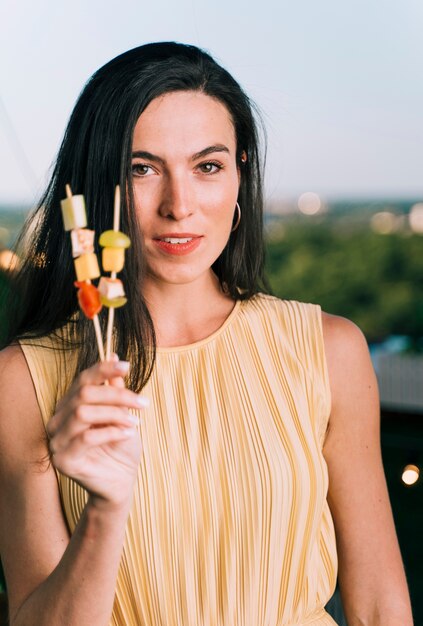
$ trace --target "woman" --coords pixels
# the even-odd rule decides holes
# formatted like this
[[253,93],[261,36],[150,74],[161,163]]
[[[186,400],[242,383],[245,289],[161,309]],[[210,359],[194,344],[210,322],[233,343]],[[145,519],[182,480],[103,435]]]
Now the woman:
[[[85,87],[71,117],[50,184],[40,205],[30,249],[18,289],[23,302],[10,341],[18,339],[2,352],[0,365],[1,551],[8,585],[11,624],[168,625],[333,625],[324,607],[335,587],[338,549],[340,585],[348,624],[407,625],[413,622],[382,469],[378,439],[378,400],[376,382],[363,335],[349,320],[322,313],[317,305],[283,301],[264,294],[261,179],[256,129],[250,103],[234,79],[201,50],[180,44],[163,43],[144,46],[121,55],[99,70]],[[128,304],[117,311],[115,349],[121,359],[97,364],[92,324],[77,311],[69,236],[63,231],[59,206],[67,182],[87,199],[89,225],[99,234],[112,224],[113,189],[117,181],[125,191],[121,227],[133,241],[122,276],[129,296]]]

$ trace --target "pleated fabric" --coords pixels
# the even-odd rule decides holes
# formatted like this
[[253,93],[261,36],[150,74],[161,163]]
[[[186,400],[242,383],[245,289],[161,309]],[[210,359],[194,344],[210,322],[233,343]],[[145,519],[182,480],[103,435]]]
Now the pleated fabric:
[[[322,450],[330,412],[330,392],[322,332],[320,306],[261,295],[237,304],[221,328],[205,340],[184,347],[158,349],[155,369],[142,394],[150,399],[150,407],[141,413],[138,431],[143,448],[118,576],[111,626],[333,626],[335,622],[323,609],[336,587],[337,561],[334,527],[327,502],[328,474]],[[56,403],[72,381],[62,379],[64,353],[27,341],[23,347],[32,376],[44,422],[53,414]],[[59,485],[65,515],[72,533],[86,503],[86,494],[80,486],[59,473]]]

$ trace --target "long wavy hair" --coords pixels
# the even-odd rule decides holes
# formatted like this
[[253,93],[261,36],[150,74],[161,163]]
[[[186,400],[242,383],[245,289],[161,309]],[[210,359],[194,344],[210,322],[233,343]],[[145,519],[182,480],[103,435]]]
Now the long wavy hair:
[[[115,326],[115,349],[121,358],[131,358],[132,365],[128,385],[135,390],[140,391],[151,373],[155,356],[155,336],[152,320],[140,289],[145,271],[142,239],[134,208],[132,189],[131,158],[134,127],[140,115],[152,100],[169,92],[188,90],[198,91],[217,99],[227,107],[234,125],[237,145],[236,159],[241,171],[238,201],[242,208],[242,218],[238,228],[231,235],[223,252],[212,267],[223,288],[235,299],[247,299],[259,291],[267,290],[264,271],[262,171],[256,109],[235,79],[206,52],[194,46],[171,42],[163,42],[144,45],[124,53],[107,63],[92,76],[81,93],[69,120],[49,184],[36,209],[27,219],[17,245],[18,249],[26,251],[22,266],[14,282],[13,297],[8,306],[9,328],[5,343],[26,337],[34,338],[68,329],[62,335],[63,347],[78,348],[78,372],[97,361],[93,324],[79,312],[74,285],[74,271],[69,234],[64,231],[59,201],[65,196],[65,185],[69,183],[74,194],[84,194],[87,207],[88,226],[98,234],[110,228],[113,221],[113,201],[115,184],[130,192],[123,195],[121,229],[130,236],[132,245],[127,252],[122,278],[129,294],[128,303],[116,311]],[[103,310],[100,315],[100,323],[105,329],[107,313]],[[248,157],[245,163],[240,157],[245,150]]]

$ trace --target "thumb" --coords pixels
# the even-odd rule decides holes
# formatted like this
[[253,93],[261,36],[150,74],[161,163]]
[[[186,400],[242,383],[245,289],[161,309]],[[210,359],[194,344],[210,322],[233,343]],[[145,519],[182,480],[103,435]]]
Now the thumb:
[[[126,386],[122,377],[115,377],[109,379],[109,384],[116,387],[123,388]],[[113,353],[110,360],[114,362],[118,362],[119,358],[117,354]]]

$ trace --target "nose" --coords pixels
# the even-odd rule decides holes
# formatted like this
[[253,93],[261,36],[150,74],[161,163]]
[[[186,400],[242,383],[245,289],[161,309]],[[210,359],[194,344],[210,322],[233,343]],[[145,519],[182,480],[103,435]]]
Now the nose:
[[190,188],[189,182],[184,174],[176,175],[169,176],[165,187],[162,200],[160,207],[160,215],[165,218],[172,219],[176,221],[180,221],[190,216],[194,211],[194,200],[192,192]]

